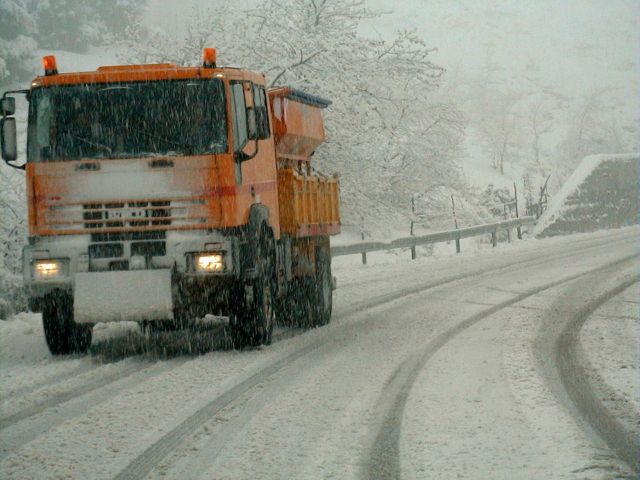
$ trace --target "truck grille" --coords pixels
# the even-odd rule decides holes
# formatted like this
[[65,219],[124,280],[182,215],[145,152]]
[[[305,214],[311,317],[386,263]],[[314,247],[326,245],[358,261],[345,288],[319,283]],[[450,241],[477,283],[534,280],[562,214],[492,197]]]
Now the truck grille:
[[84,224],[85,228],[142,227],[160,225],[171,225],[171,206],[169,201],[156,201],[153,202],[104,203],[106,204],[97,203],[87,204],[83,205],[83,219],[88,221]]
[[129,231],[142,233],[149,230],[155,231],[188,226],[196,226],[206,224],[209,213],[205,199],[183,199],[159,200],[140,201],[136,200],[115,202],[91,202],[71,204],[48,205],[45,215],[39,223],[49,226],[52,230],[58,231],[96,233],[111,235],[110,231],[117,232]]

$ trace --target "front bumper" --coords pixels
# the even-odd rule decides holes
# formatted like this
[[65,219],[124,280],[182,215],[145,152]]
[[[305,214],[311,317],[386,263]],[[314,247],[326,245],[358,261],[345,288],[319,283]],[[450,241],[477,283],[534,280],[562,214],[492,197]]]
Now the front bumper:
[[169,320],[173,319],[173,304],[171,283],[171,270],[159,270],[119,271],[84,273],[77,273],[75,277],[74,306],[74,322],[79,323],[90,323],[124,321],[140,321]]
[[[75,297],[78,292],[82,294],[81,306],[74,309],[77,321],[89,317],[83,311],[92,311],[91,318],[105,318],[110,320],[97,320],[91,321],[114,321],[118,315],[102,315],[91,305],[100,305],[107,311],[107,303],[111,303],[108,292],[99,297],[101,281],[119,295],[124,293],[120,288],[120,281],[128,285],[132,294],[143,293],[165,314],[169,307],[163,300],[145,289],[145,284],[154,284],[159,276],[166,276],[166,272],[170,272],[168,285],[170,289],[177,278],[201,282],[215,278],[226,281],[238,278],[240,274],[239,254],[240,242],[236,236],[215,231],[167,232],[165,238],[144,240],[133,239],[93,242],[90,235],[40,237],[30,240],[30,244],[23,248],[23,279],[32,310],[37,311],[41,308],[42,298],[55,290],[66,291]],[[221,271],[208,273],[190,271],[189,259],[194,253],[212,251],[219,252],[223,255],[225,268]],[[43,259],[68,259],[68,267],[64,273],[54,278],[39,280],[34,278],[33,263]],[[152,317],[144,320],[153,320],[161,314],[153,311],[154,306],[149,306],[145,314]],[[125,295],[122,304],[127,304],[131,299]],[[158,289],[165,296],[168,291],[163,287]],[[141,316],[134,313],[131,318]],[[146,250],[150,253],[141,256]]]

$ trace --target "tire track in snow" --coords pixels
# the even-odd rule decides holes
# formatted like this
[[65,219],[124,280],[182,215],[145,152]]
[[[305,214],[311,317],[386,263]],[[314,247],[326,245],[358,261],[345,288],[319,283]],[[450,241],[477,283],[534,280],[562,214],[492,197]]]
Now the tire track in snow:
[[[530,263],[537,263],[541,260],[537,258],[524,260],[491,269],[478,272],[467,272],[459,275],[448,277],[440,281],[423,283],[399,292],[392,292],[375,297],[366,301],[353,304],[339,313],[340,317],[346,317],[362,310],[373,308],[399,298],[417,293],[466,278],[471,278],[508,268],[526,265]],[[119,380],[119,374],[114,374],[111,380],[104,378],[69,391],[51,398],[45,402],[28,408],[0,420],[0,430],[16,422],[71,399],[75,396],[83,395],[97,388],[101,388],[111,381]],[[44,384],[24,387],[11,393],[4,401],[22,396],[37,390],[53,386],[58,383],[90,371],[92,367],[84,365],[76,367],[72,372],[65,372],[51,377],[51,381]],[[604,243],[611,244],[611,240],[595,239],[577,241],[575,245],[588,244],[583,250],[600,248]],[[278,340],[292,337],[304,333],[304,330],[292,329],[276,332],[274,339]],[[111,339],[102,343],[108,347],[102,347],[102,355],[109,350],[108,345],[118,340]],[[129,375],[147,366],[142,365],[137,367],[132,367],[132,371],[125,370],[124,374]],[[562,258],[574,256],[573,252],[568,254],[562,253],[553,258]],[[626,241],[628,236],[623,236],[613,240],[613,243]],[[226,344],[223,340],[217,346],[221,348]],[[543,260],[551,261],[552,257],[548,257]],[[207,349],[212,348],[209,343]],[[135,353],[141,353],[134,349]]]
[[[329,341],[339,332],[355,325],[346,325],[341,328],[334,329],[331,336],[327,335],[308,345],[291,353],[239,383],[201,408],[148,448],[115,477],[116,480],[142,479],[166,457],[175,450],[182,441],[191,434],[201,425],[237,400],[253,388],[267,381],[281,370],[295,361],[316,350]],[[364,302],[357,303],[341,312],[339,318],[347,317],[353,314],[373,308],[410,295],[432,289],[474,276],[483,275],[514,266],[510,265],[506,267],[501,267],[491,271],[476,272],[473,276],[467,273],[450,277],[439,281],[430,282],[408,289],[379,296]],[[254,416],[260,409],[252,409]],[[233,431],[228,434],[233,435]]]
[[626,244],[630,237],[625,236],[615,240],[587,246],[578,251],[574,250],[571,252],[528,259],[519,260],[515,262],[488,269],[482,269],[451,276],[439,281],[434,281],[416,284],[415,286],[398,291],[380,295],[366,301],[356,303],[340,311],[338,318],[347,317],[364,310],[373,308],[398,299],[462,280],[475,278],[515,268],[523,268],[528,266],[557,261],[573,257],[583,257],[586,252],[599,249],[605,246],[611,247],[619,243]]
[[[330,330],[321,338],[299,349],[294,351],[240,382],[203,406],[132,460],[114,479],[121,480],[141,479],[146,477],[160,462],[174,451],[180,444],[203,424],[224,409],[228,407],[255,387],[268,381],[282,369],[332,340],[338,334],[349,328],[357,328],[360,321],[355,324],[346,324]],[[535,265],[583,255],[588,250],[602,248],[602,243],[584,248],[578,252],[574,251],[540,258],[527,259],[488,269],[483,269],[450,276],[441,280],[428,282],[398,291],[378,296],[363,302],[356,303],[339,312],[336,318],[344,318],[408,296],[427,291],[463,280],[468,280],[511,269],[520,269],[530,264]],[[557,284],[571,280],[569,278],[540,289],[547,289]],[[248,415],[255,415],[260,409],[252,408]],[[624,238],[606,243],[626,242],[628,238]],[[515,304],[522,299],[511,301]],[[227,432],[233,436],[235,432]],[[587,274],[583,273],[574,278]]]
[[[148,365],[132,365],[122,370],[118,371],[69,390],[65,392],[54,395],[43,401],[0,419],[0,431],[16,423],[35,415],[41,413],[46,410],[103,387],[111,383],[125,378],[143,369],[148,367]],[[45,386],[50,386],[54,384],[48,384]]]
[[[146,356],[154,359],[171,358],[181,355],[177,360],[172,361],[170,365],[178,366],[191,359],[194,354],[192,350],[189,336],[181,335],[175,343],[176,336],[154,335],[154,340],[149,345],[149,340],[140,335],[129,336],[106,340],[93,347],[94,353],[106,358],[106,362],[97,367],[86,365],[78,366],[71,371],[62,373],[52,377],[52,381],[42,384],[26,387],[13,393],[2,401],[6,403],[10,400],[36,391],[54,387],[61,382],[89,373],[107,365],[117,365],[121,359],[133,360],[137,358],[138,362],[111,373],[106,374],[63,392],[52,395],[45,400],[37,403],[0,419],[0,431],[28,418],[32,417],[52,408],[86,395],[96,390],[107,387],[111,384],[125,379],[141,371],[154,367],[157,363],[144,360]],[[215,338],[210,335],[205,337],[208,342],[206,346],[196,345],[196,354],[219,348],[224,348],[228,343],[221,332],[211,330]],[[162,372],[171,367],[166,364],[162,366]],[[170,345],[166,344],[168,340],[174,341]],[[134,352],[135,356],[127,356]]]
[[[162,363],[134,365],[124,371],[120,371],[108,376],[51,398],[46,401],[23,410],[2,420],[0,447],[0,459],[4,458],[12,452],[66,421],[70,420],[107,401],[126,389],[137,386],[140,382],[154,377],[185,363],[187,359],[181,359],[176,361]],[[150,371],[142,379],[138,378],[136,373]]]
[[21,387],[11,392],[6,396],[2,398],[3,403],[6,403],[13,399],[25,396],[38,390],[46,388],[68,380],[86,373],[95,368],[94,366],[85,363],[77,366],[71,370],[59,373],[49,376],[46,383],[38,383]]
[[316,349],[320,344],[313,343],[288,355],[249,377],[202,407],[148,448],[115,477],[118,480],[127,480],[144,478],[158,463],[168,455],[190,434],[206,421],[251,389],[267,380],[283,368],[299,358]]
[[[598,395],[598,391],[609,390],[606,386],[599,388],[589,380],[589,364],[580,352],[579,339],[580,331],[588,318],[601,306],[640,280],[640,275],[637,274],[602,293],[567,318],[564,314],[561,318],[554,318],[554,322],[564,326],[552,343],[540,341],[540,348],[551,346],[544,349],[546,354],[550,353],[558,376],[563,387],[578,413],[573,412],[579,422],[588,424],[602,439],[615,454],[632,468],[636,475],[640,472],[640,439],[637,432],[629,429],[610,411]],[[628,418],[637,418],[637,412],[631,411],[625,413]],[[614,396],[610,391],[607,396]],[[619,405],[626,405],[622,401]]]
[[373,441],[364,462],[364,466],[361,477],[367,480],[401,479],[400,455],[399,446],[402,418],[409,394],[418,376],[433,356],[451,340],[466,329],[504,309],[547,290],[578,279],[599,273],[638,258],[638,254],[634,254],[599,267],[566,277],[529,290],[467,318],[429,342],[422,351],[411,356],[396,369],[386,385],[376,410],[378,414],[373,416],[382,419],[374,426]]

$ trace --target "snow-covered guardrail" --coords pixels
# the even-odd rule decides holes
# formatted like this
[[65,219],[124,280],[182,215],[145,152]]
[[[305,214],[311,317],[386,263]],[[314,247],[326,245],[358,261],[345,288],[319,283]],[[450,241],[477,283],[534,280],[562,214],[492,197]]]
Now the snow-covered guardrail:
[[436,232],[420,236],[412,236],[396,239],[388,243],[382,242],[363,242],[351,245],[335,246],[331,247],[331,257],[357,254],[361,254],[363,263],[366,263],[366,256],[367,252],[383,251],[402,248],[411,248],[412,258],[416,257],[415,250],[416,246],[443,242],[456,241],[456,252],[461,252],[460,239],[490,234],[492,239],[492,243],[494,247],[497,245],[497,232],[504,230],[509,232],[513,229],[518,229],[518,238],[521,238],[520,231],[521,227],[535,224],[536,218],[531,216],[512,219],[490,224],[486,224],[446,231]]

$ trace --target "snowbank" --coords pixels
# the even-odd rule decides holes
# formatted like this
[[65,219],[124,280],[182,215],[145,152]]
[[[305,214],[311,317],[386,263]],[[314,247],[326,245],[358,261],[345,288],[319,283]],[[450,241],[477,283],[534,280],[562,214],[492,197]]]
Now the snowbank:
[[[628,422],[627,427],[631,429],[638,428],[636,423],[640,417],[640,352],[638,348],[638,336],[640,332],[640,306],[637,302],[640,297],[640,285],[636,283],[601,307],[588,318],[580,333],[580,344],[589,364],[594,370],[594,383],[605,381],[606,387],[613,395],[608,392],[604,395],[604,404],[613,411],[620,420]],[[633,412],[631,418],[623,414]]]
[[[559,191],[552,199],[547,210],[540,218],[532,233],[536,236],[548,236],[578,232],[594,231],[603,228],[613,228],[638,223],[638,174],[640,162],[640,153],[610,155],[604,154],[585,157]],[[620,216],[620,207],[629,207]]]

